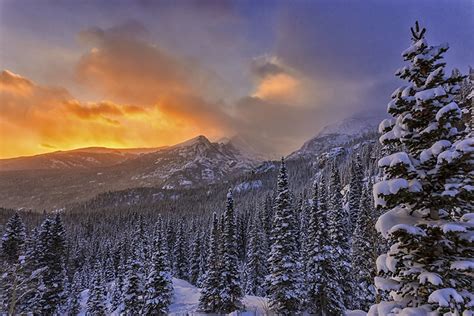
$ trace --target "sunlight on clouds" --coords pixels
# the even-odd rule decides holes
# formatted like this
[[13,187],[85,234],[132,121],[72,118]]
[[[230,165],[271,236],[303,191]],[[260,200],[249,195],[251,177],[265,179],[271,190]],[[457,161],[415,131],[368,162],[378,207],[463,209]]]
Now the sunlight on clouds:
[[299,81],[295,78],[287,74],[282,73],[264,78],[257,88],[253,96],[272,101],[281,101],[286,102],[292,100],[297,99],[300,92],[301,85]]

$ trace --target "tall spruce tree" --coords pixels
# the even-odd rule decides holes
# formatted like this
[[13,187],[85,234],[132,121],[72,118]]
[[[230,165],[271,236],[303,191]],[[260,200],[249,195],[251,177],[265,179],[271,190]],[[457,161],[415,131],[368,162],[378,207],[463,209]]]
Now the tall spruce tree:
[[25,244],[26,236],[26,230],[22,220],[18,213],[15,213],[8,221],[5,226],[5,231],[2,237],[1,252],[0,254],[2,259],[6,261],[6,263],[13,264],[18,262],[18,258],[23,252]]
[[247,262],[245,266],[245,293],[250,295],[261,296],[265,296],[266,292],[265,278],[268,273],[268,266],[266,258],[266,240],[263,228],[263,224],[258,214],[254,218],[251,224],[248,249],[247,250]]
[[220,253],[219,223],[216,212],[214,213],[211,231],[209,238],[208,256],[206,273],[203,278],[203,286],[200,297],[198,310],[202,312],[211,313],[220,313],[222,304],[220,293],[221,273],[220,260],[221,262]]
[[163,231],[163,225],[160,217],[156,226],[151,267],[145,286],[145,301],[142,313],[146,315],[163,315],[168,313],[168,309],[171,301],[173,291],[171,275],[167,259],[167,244],[164,242],[165,238]]
[[59,213],[53,219],[47,218],[41,226],[39,233],[38,248],[37,269],[41,270],[40,279],[40,285],[38,289],[39,298],[36,312],[43,314],[54,314],[62,304],[64,298],[63,296],[65,273],[64,269],[66,250],[65,232]]
[[378,219],[377,228],[391,243],[390,250],[377,259],[379,275],[374,281],[378,289],[389,291],[389,299],[372,307],[370,311],[371,315],[411,313],[429,313],[441,314],[449,312],[455,316],[472,311],[474,286],[472,280],[472,260],[474,256],[473,231],[473,194],[474,174],[473,167],[474,139],[467,137],[460,127],[461,111],[454,100],[459,90],[459,76],[446,76],[443,56],[449,45],[429,46],[425,38],[426,29],[420,28],[417,22],[411,30],[412,45],[401,54],[408,65],[397,71],[397,76],[407,81],[407,85],[396,90],[387,109],[394,119],[382,121],[379,128],[384,134],[379,138],[383,145],[397,144],[401,151],[380,159],[378,164],[383,170],[383,179],[374,186],[374,196],[377,207],[387,212]]
[[21,295],[22,287],[24,287],[24,268],[22,264],[23,259],[20,257],[24,255],[26,235],[26,230],[21,218],[17,212],[7,221],[5,228],[5,233],[3,234],[0,255],[0,311],[4,310],[14,314],[17,310],[17,306],[18,296]]
[[180,218],[178,225],[178,230],[176,236],[174,247],[174,276],[179,279],[188,280],[188,271],[189,273],[188,262],[187,243],[186,234],[184,226],[184,220]]
[[375,227],[376,215],[371,194],[371,187],[364,186],[359,206],[359,214],[353,236],[352,241],[352,249],[351,253],[352,261],[353,288],[354,304],[353,309],[368,310],[370,306],[375,300],[375,290],[373,282],[376,270],[375,264],[378,253],[377,252],[378,236]]
[[242,307],[241,298],[242,300],[242,291],[240,283],[240,277],[238,259],[236,228],[236,221],[234,209],[234,202],[231,189],[229,190],[227,196],[226,209],[224,213],[222,237],[222,243],[223,247],[221,273],[221,303],[222,301],[221,311],[225,313],[229,313],[239,309]]
[[358,154],[352,162],[351,167],[350,180],[348,202],[351,232],[355,229],[359,212],[359,205],[361,197],[363,184],[363,170],[360,158]]
[[201,235],[199,231],[195,229],[195,231],[191,245],[191,251],[189,269],[189,280],[192,285],[197,285],[200,274],[202,257],[201,256],[202,250],[201,239]]
[[275,216],[272,228],[272,243],[270,255],[268,260],[269,264],[268,287],[270,309],[277,314],[288,315],[300,312],[302,299],[301,294],[302,278],[301,271],[302,266],[299,261],[298,242],[295,232],[297,225],[296,214],[292,204],[291,196],[288,184],[288,177],[284,159],[282,158],[277,187],[277,196],[275,200]]
[[127,261],[126,270],[126,274],[124,286],[124,293],[123,297],[124,301],[124,313],[128,315],[136,315],[140,313],[143,306],[144,290],[144,267],[142,245],[141,241],[144,239],[144,234],[140,227],[141,227],[141,220],[139,220],[136,226],[136,232],[132,239],[132,248]]
[[106,315],[106,299],[107,293],[105,287],[104,277],[103,272],[101,265],[101,261],[98,260],[95,265],[94,272],[93,282],[92,287],[90,291],[90,295],[87,302],[87,315],[99,316]]
[[[332,305],[334,309],[332,313],[340,314],[346,309],[351,308],[352,302],[352,297],[350,251],[350,245],[349,240],[350,236],[349,215],[343,207],[342,200],[340,177],[336,163],[337,162],[333,162],[331,169],[329,188],[328,215],[329,224],[328,229],[331,245],[329,257],[329,265],[331,270],[329,274],[330,279],[327,285],[327,290],[330,297],[333,297],[334,304]],[[339,306],[335,305],[339,302]]]

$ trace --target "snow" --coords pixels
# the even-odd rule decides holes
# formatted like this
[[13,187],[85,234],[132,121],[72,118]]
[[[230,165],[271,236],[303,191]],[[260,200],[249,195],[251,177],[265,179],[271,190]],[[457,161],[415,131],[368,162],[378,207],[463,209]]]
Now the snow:
[[380,277],[375,277],[374,280],[375,286],[379,289],[386,291],[395,290],[400,288],[400,284],[396,281],[392,279],[387,279]]
[[424,236],[426,235],[423,229],[420,228],[412,225],[404,224],[399,224],[392,226],[392,227],[388,232],[389,234],[393,234],[398,231],[404,231],[409,234],[413,235]]
[[395,120],[393,119],[383,119],[379,125],[378,129],[379,133],[383,133],[388,129],[394,126],[395,124]]
[[441,87],[437,87],[435,88],[429,89],[417,92],[415,95],[415,98],[421,102],[436,98],[437,97],[444,96],[446,95],[446,91]]
[[424,284],[427,282],[428,282],[434,285],[440,285],[443,283],[441,278],[438,274],[430,272],[421,272],[418,277],[420,284]]
[[395,194],[402,189],[408,189],[410,183],[406,179],[400,178],[396,178],[390,180],[382,181],[375,184],[373,188],[373,193],[376,207],[378,205],[384,206],[385,202],[383,198],[379,195],[388,195]]
[[436,303],[441,306],[445,307],[449,307],[450,306],[450,302],[453,301],[457,303],[463,303],[464,301],[462,297],[455,289],[451,288],[443,288],[445,289],[441,289],[437,290],[430,294],[428,298],[428,302],[432,303]]
[[470,260],[462,260],[458,261],[452,262],[450,268],[453,270],[466,271],[470,270],[474,270],[474,261]]
[[386,156],[382,158],[378,161],[378,166],[382,168],[383,167],[393,167],[399,164],[404,164],[410,166],[411,166],[411,162],[409,157],[408,157],[407,153],[403,152],[399,152],[388,156]]
[[460,118],[462,114],[461,115],[461,111],[458,106],[455,102],[452,102],[444,106],[439,110],[438,111],[436,115],[436,120],[438,121],[444,117],[448,112],[454,111],[456,115],[456,117]]
[[[173,278],[174,296],[172,303],[169,308],[169,315],[204,315],[196,311],[199,305],[200,289],[185,281],[180,279]],[[262,297],[252,296],[247,295],[243,299],[243,304],[245,308],[245,311],[240,311],[238,315],[266,315],[268,307],[267,299]],[[236,311],[228,315],[237,315]]]
[[246,191],[260,188],[263,184],[261,180],[256,180],[248,182],[243,182],[239,184],[235,187],[235,191],[238,192],[242,192]]

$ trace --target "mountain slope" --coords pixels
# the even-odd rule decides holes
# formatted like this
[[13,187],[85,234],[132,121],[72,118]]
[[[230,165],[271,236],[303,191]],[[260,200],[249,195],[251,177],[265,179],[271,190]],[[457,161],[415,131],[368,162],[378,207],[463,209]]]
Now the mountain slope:
[[353,140],[361,137],[366,134],[376,132],[376,128],[380,120],[378,118],[366,117],[352,117],[342,121],[326,126],[314,137],[304,143],[302,147],[288,156],[288,159],[296,159],[301,158],[310,159],[329,150],[339,146],[343,146]]
[[[205,136],[199,136],[183,143],[146,153],[137,150],[137,152],[106,149],[88,149],[48,154],[40,157],[20,158],[15,161],[0,161],[0,164],[9,165],[9,169],[0,169],[0,200],[3,207],[20,208],[48,209],[62,208],[67,204],[87,200],[102,192],[113,191],[139,187],[180,188],[205,185],[219,181],[234,174],[247,172],[257,165],[257,161],[245,157],[231,144],[225,145],[210,142]],[[62,162],[50,165],[57,160]]]

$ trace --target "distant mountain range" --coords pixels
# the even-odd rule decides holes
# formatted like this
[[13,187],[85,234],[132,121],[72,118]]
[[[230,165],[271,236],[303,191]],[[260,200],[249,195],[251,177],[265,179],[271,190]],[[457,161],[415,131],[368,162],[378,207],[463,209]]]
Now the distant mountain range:
[[[230,177],[260,170],[265,157],[246,142],[244,138],[238,137],[211,142],[205,136],[201,135],[187,141],[171,146],[156,148],[114,149],[99,147],[85,148],[67,151],[60,151],[28,157],[22,157],[0,160],[0,206],[13,208],[56,209],[61,208],[68,204],[88,200],[100,193],[140,187],[152,187],[164,189],[172,189],[189,188],[218,183]],[[367,133],[375,131],[376,121],[364,118],[352,118],[323,128],[316,136],[305,142],[301,148],[288,156],[289,160],[312,159]]]

